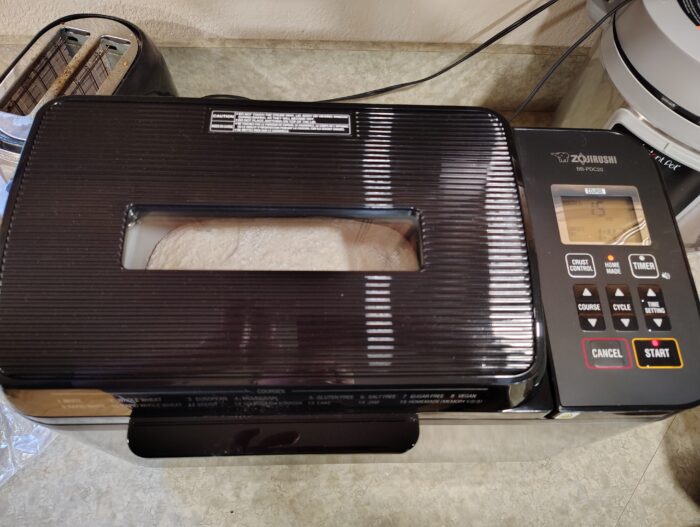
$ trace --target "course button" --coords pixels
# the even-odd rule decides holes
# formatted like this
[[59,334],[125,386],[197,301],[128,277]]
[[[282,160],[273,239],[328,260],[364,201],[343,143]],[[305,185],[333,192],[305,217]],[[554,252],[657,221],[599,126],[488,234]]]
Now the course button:
[[580,327],[585,331],[605,331],[605,324],[603,316],[599,315],[581,315],[579,317]]

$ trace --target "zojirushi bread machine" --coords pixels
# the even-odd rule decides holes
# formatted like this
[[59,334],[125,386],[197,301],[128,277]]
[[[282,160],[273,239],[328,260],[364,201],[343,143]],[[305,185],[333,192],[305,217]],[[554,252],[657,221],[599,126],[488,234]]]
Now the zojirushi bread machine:
[[[347,454],[341,459],[445,459],[448,445],[469,449],[478,438],[494,445],[520,440],[519,450],[538,449],[557,433],[588,439],[599,429],[664,417],[700,401],[700,320],[695,287],[656,164],[636,141],[612,131],[512,129],[498,114],[483,108],[227,101],[210,99],[73,97],[55,100],[38,112],[19,163],[3,223],[0,286],[0,367],[5,395],[21,413],[40,422],[98,437],[103,431],[142,458],[232,456],[246,460],[263,453],[293,460],[300,454]],[[517,423],[543,440],[522,441]],[[427,453],[421,446],[428,438],[441,447]],[[583,423],[574,434],[564,421]]]

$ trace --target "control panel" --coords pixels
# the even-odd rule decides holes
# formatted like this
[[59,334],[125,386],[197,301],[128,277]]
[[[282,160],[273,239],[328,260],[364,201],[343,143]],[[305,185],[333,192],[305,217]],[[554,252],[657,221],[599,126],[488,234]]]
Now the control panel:
[[628,137],[608,131],[524,129],[515,131],[518,159],[524,191],[524,208],[545,316],[550,360],[559,406],[563,410],[604,410],[635,411],[674,410],[700,402],[700,315],[696,291],[659,172],[646,151]]

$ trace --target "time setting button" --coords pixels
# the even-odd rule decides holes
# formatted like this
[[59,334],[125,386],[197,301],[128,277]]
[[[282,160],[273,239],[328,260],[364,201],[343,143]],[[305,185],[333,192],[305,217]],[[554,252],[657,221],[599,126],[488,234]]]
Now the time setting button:
[[667,331],[671,329],[671,325],[662,290],[658,285],[638,286],[638,291],[644,314],[647,327],[649,331]]

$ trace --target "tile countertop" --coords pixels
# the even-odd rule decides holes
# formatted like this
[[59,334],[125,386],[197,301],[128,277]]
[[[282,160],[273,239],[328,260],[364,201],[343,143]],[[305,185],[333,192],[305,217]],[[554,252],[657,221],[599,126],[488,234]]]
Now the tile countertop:
[[[543,458],[530,461],[487,461],[483,459],[453,463],[331,464],[326,465],[147,468],[123,460],[59,434],[47,449],[0,489],[0,523],[14,526],[33,525],[109,526],[142,525],[348,525],[410,526],[439,525],[483,525],[700,526],[700,408]],[[460,54],[457,47],[308,44],[301,45],[257,42],[218,48],[163,48],[181,95],[200,96],[209,93],[235,93],[259,98],[314,100],[369,88],[424,74]],[[506,112],[516,105],[560,50],[505,47],[495,49],[433,83],[385,97],[382,102],[438,104],[484,104]],[[573,76],[585,62],[585,56],[576,54],[535,102],[528,122],[544,124]],[[20,50],[19,46],[0,46],[0,69]],[[696,280],[700,280],[700,254],[692,255]]]
[[[365,91],[377,87],[422,77],[451,62],[468,50],[470,46],[366,43],[250,41],[229,41],[226,47],[208,48],[160,47],[181,96],[198,97],[214,93],[234,94],[264,100],[316,101]],[[408,90],[402,90],[371,99],[377,103],[458,105],[488,106],[506,114],[521,102],[562,49],[545,47],[495,45],[438,78]],[[573,79],[587,62],[587,51],[577,50],[546,84],[529,107],[530,113],[552,113]],[[0,73],[21,50],[23,46],[0,43]]]

